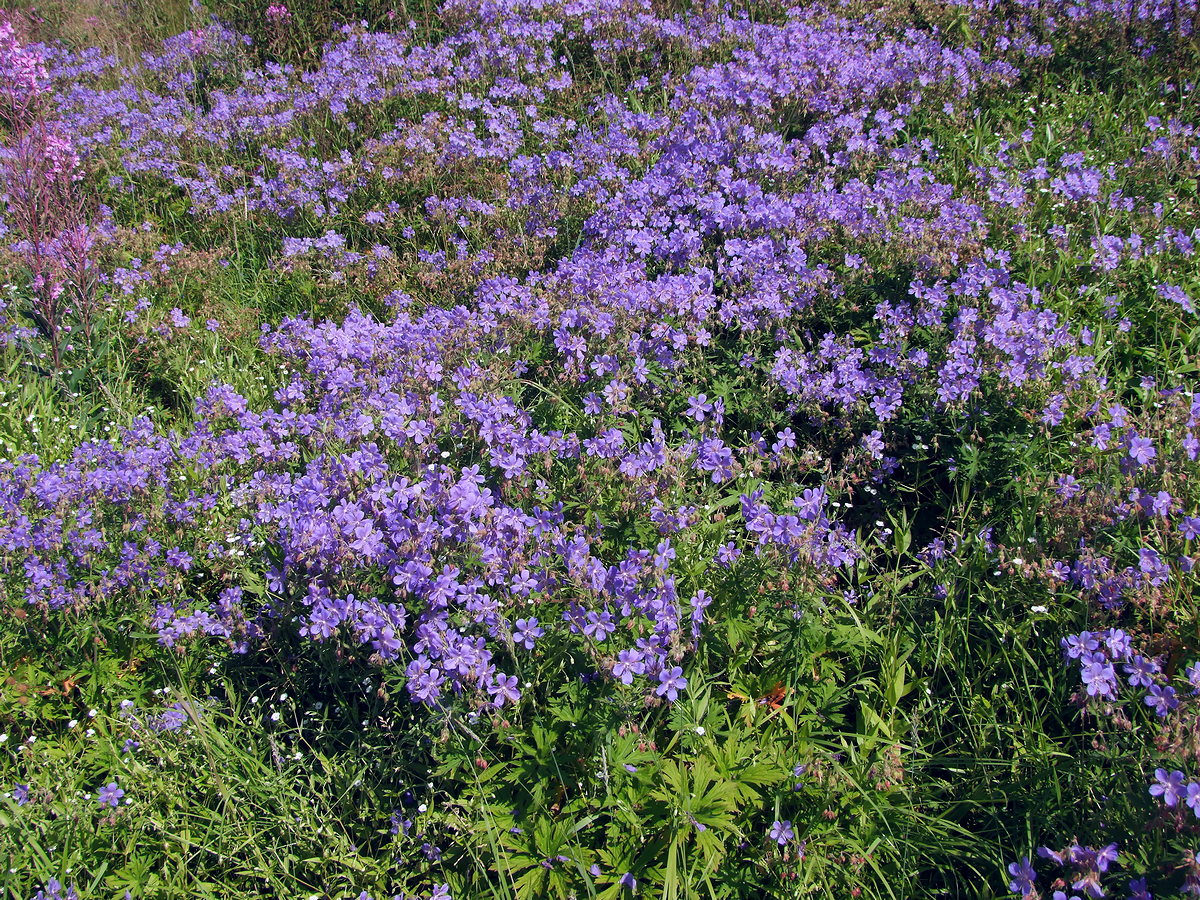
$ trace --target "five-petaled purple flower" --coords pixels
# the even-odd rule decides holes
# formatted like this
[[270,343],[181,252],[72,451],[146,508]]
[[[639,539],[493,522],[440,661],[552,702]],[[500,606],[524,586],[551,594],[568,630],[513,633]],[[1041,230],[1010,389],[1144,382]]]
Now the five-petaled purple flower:
[[708,401],[706,394],[702,393],[697,396],[692,396],[688,397],[688,408],[685,414],[692,418],[698,422],[703,422],[708,414],[713,411],[713,404]]
[[1173,710],[1180,705],[1174,688],[1170,686],[1162,686],[1155,684],[1150,687],[1148,692],[1144,699],[1144,703],[1153,709],[1159,718],[1164,718]]
[[495,677],[493,684],[488,689],[496,706],[502,706],[509,703],[515,703],[521,698],[521,692],[518,687],[518,680],[516,676],[507,676],[500,674]]
[[119,787],[118,783],[114,781],[104,786],[98,791],[97,798],[98,802],[101,807],[106,807],[115,808],[119,806],[121,800],[125,795],[125,791]]
[[1152,441],[1148,438],[1136,437],[1131,438],[1128,456],[1141,465],[1146,465],[1158,455]]
[[1161,768],[1156,768],[1154,773],[1155,783],[1150,786],[1149,793],[1153,796],[1160,797],[1166,805],[1171,806],[1177,805],[1182,796],[1184,785],[1184,773],[1178,770],[1169,772]]
[[634,674],[645,674],[645,665],[642,652],[635,649],[626,649],[619,652],[617,660],[613,665],[612,672],[614,676],[626,685],[632,684]]
[[1200,517],[1190,516],[1186,516],[1179,525],[1179,531],[1183,533],[1185,539],[1190,541],[1200,537]]
[[681,667],[676,666],[669,669],[665,669],[658,674],[659,683],[654,692],[659,696],[665,696],[668,701],[673,702],[677,699],[678,693],[687,687],[687,679],[683,676]]
[[516,620],[513,635],[515,644],[527,650],[534,649],[535,640],[545,634],[536,617],[520,618]]
[[1036,874],[1029,859],[1026,855],[1018,862],[1010,863],[1007,868],[1012,879],[1009,884],[1009,889],[1022,897],[1028,897],[1033,895],[1036,889]]
[[795,834],[791,820],[775,820],[768,832],[768,836],[778,844],[784,846],[795,838]]

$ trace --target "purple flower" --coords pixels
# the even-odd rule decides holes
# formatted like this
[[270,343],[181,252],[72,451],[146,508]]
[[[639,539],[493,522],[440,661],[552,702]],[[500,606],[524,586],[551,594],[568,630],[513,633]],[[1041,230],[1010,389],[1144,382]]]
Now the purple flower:
[[734,543],[730,542],[721,545],[718,549],[717,554],[717,559],[720,565],[727,568],[731,566],[738,558],[741,554],[741,551]]
[[39,890],[31,900],[80,900],[75,886],[72,885],[63,892],[63,886],[61,882],[55,878],[50,878],[46,883],[43,890]]
[[515,703],[521,698],[521,692],[518,688],[518,679],[514,676],[507,676],[500,674],[494,677],[493,683],[488,689],[496,706],[502,706],[508,703]]
[[1103,873],[1107,872],[1110,865],[1119,861],[1118,843],[1111,843],[1095,852],[1093,863],[1099,872]]
[[615,629],[615,626],[612,614],[606,610],[599,613],[592,611],[587,614],[587,623],[583,628],[583,633],[597,642],[604,642]]
[[801,496],[793,499],[793,506],[800,510],[799,514],[801,518],[807,521],[816,521],[827,498],[823,486],[813,489],[805,489]]
[[1155,447],[1150,439],[1135,436],[1131,439],[1128,454],[1129,457],[1141,465],[1146,465],[1156,457],[1157,453]]
[[1187,516],[1183,519],[1179,526],[1179,531],[1182,532],[1186,540],[1194,540],[1200,536],[1200,517]]
[[1154,677],[1160,670],[1157,663],[1138,654],[1124,666],[1124,670],[1129,677],[1128,681],[1131,687],[1143,687],[1150,688],[1154,683]]
[[1200,693],[1200,662],[1193,662],[1185,669],[1185,674],[1193,689],[1191,693],[1196,694]]
[[18,806],[23,806],[27,804],[29,800],[29,785],[25,784],[17,784],[13,786],[12,795]]
[[1110,629],[1107,634],[1104,640],[1106,646],[1113,657],[1118,658],[1128,658],[1132,651],[1130,635],[1122,629]]
[[514,642],[525,649],[530,650],[534,649],[535,640],[545,634],[544,629],[540,627],[537,617],[531,617],[527,619],[520,618],[516,620],[513,634]]
[[1032,896],[1036,890],[1036,874],[1030,862],[1029,857],[1024,857],[1018,862],[1010,863],[1007,868],[1012,879],[1009,884],[1009,890],[1023,897]]
[[768,836],[778,844],[782,846],[793,840],[795,836],[791,820],[776,820],[769,829]]
[[1149,787],[1150,796],[1161,797],[1164,803],[1169,806],[1175,806],[1181,798],[1184,782],[1184,773],[1178,770],[1168,773],[1165,769],[1157,768],[1154,773],[1155,783]]
[[101,788],[98,792],[97,799],[100,806],[114,808],[119,807],[121,799],[125,796],[125,791],[114,781]]
[[669,540],[664,540],[657,545],[654,558],[654,564],[657,569],[666,569],[670,561],[676,558],[676,553]]
[[1099,641],[1095,635],[1089,631],[1083,631],[1076,635],[1071,635],[1061,640],[1061,644],[1068,659],[1081,659],[1085,654],[1089,654],[1099,648]]
[[1069,500],[1081,491],[1078,480],[1073,475],[1064,475],[1057,478],[1057,486],[1056,493],[1065,500]]
[[1194,782],[1188,782],[1186,786],[1186,795],[1184,799],[1187,806],[1192,809],[1193,813],[1200,819],[1200,783]]
[[1170,300],[1176,303],[1189,313],[1194,313],[1195,309],[1190,298],[1182,288],[1176,285],[1164,284],[1160,284],[1155,288],[1160,297]]
[[1089,696],[1113,699],[1115,695],[1117,676],[1111,663],[1101,654],[1089,654],[1087,658],[1082,658],[1081,679],[1086,687]]
[[1179,701],[1176,696],[1175,688],[1168,686],[1160,686],[1156,684],[1151,686],[1144,700],[1145,704],[1155,710],[1156,714],[1159,718],[1165,718],[1169,712],[1179,707]]
[[1055,851],[1048,847],[1043,846],[1037,849],[1037,855],[1041,858],[1051,860],[1060,866],[1064,866],[1069,855],[1069,851]]
[[1180,444],[1186,452],[1189,460],[1195,461],[1200,453],[1200,439],[1197,439],[1193,432],[1189,430]]
[[686,415],[698,422],[703,422],[708,414],[713,411],[713,404],[708,401],[706,394],[702,393],[697,396],[691,396],[687,398],[688,408],[685,412]]
[[669,702],[674,702],[678,696],[678,692],[685,689],[687,685],[687,679],[683,676],[681,667],[676,666],[669,669],[665,669],[658,674],[659,683],[654,692],[661,697],[665,696]]
[[934,538],[919,555],[929,564],[944,559],[947,554],[945,541],[940,538]]
[[627,685],[632,684],[634,674],[645,674],[644,656],[640,650],[630,649],[624,649],[618,655],[618,659],[613,665],[613,676],[619,679],[622,683]]
[[1173,499],[1170,493],[1166,491],[1158,491],[1150,501],[1150,507],[1153,514],[1166,518],[1170,516]]
[[1162,560],[1158,552],[1150,548],[1143,548],[1138,551],[1139,555],[1139,569],[1147,578],[1152,585],[1160,585],[1166,582],[1170,576],[1170,569]]
[[635,891],[637,886],[637,879],[629,872],[625,872],[618,880],[618,884],[631,892]]

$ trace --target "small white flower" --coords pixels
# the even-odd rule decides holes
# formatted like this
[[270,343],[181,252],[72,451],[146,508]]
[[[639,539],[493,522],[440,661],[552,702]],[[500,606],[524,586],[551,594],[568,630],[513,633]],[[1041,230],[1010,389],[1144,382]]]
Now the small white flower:
[[1035,605],[1031,607],[1031,611],[1035,613],[1045,613],[1048,611],[1048,607],[1043,605]]
[[702,726],[696,726],[694,730],[696,734],[702,736],[706,734],[706,729]]

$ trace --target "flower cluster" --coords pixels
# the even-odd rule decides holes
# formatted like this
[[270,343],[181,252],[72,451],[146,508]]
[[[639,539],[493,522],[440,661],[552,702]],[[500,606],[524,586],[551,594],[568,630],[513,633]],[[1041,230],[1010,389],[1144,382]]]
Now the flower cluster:
[[[430,220],[466,229],[521,211],[521,232],[553,239],[567,206],[591,207],[577,252],[527,280],[481,271],[470,306],[399,314],[391,325],[354,313],[339,325],[295,319],[263,341],[294,374],[271,409],[252,412],[242,398],[217,388],[198,409],[195,431],[174,441],[138,423],[116,442],[83,445],[72,461],[44,469],[33,458],[5,468],[6,545],[27,576],[26,599],[61,608],[120,590],[182,586],[196,564],[227,569],[248,553],[270,556],[271,605],[252,608],[242,587],[159,604],[153,621],[168,646],[193,635],[220,637],[242,651],[289,619],[314,643],[348,639],[382,663],[402,659],[412,697],[427,704],[464,691],[497,706],[520,699],[516,678],[497,669],[497,650],[529,652],[550,625],[541,606],[554,597],[561,626],[621,683],[643,678],[649,695],[672,702],[687,685],[678,661],[702,634],[706,594],[680,595],[675,548],[633,546],[597,553],[598,531],[548,496],[568,465],[615,480],[621,503],[648,504],[664,537],[696,521],[684,500],[696,482],[730,486],[750,472],[787,472],[801,451],[790,423],[818,426],[835,414],[871,436],[861,464],[883,478],[891,465],[879,425],[892,420],[922,371],[948,380],[993,364],[1016,385],[1049,372],[1050,358],[1070,344],[1066,330],[1002,264],[961,260],[961,246],[979,238],[980,215],[921,169],[927,147],[890,151],[907,114],[928,96],[959,97],[1014,72],[915,35],[885,40],[850,22],[792,18],[769,27],[721,15],[678,37],[685,45],[734,40],[748,47],[736,65],[698,65],[679,82],[671,110],[657,116],[633,113],[608,95],[595,99],[597,124],[583,130],[537,112],[572,82],[550,51],[580,11],[513,9],[503,28],[469,27],[444,45],[422,48],[407,34],[349,33],[312,74],[275,69],[248,72],[235,90],[198,93],[189,73],[229,71],[238,65],[238,40],[215,26],[183,36],[141,67],[161,88],[99,89],[58,56],[52,77],[76,79],[59,101],[76,143],[93,155],[118,131],[128,178],[164,179],[192,196],[196,212],[219,217],[236,204],[289,224],[306,215],[328,221],[404,173],[383,161],[402,148],[408,169],[500,164],[514,198],[505,211],[471,196],[427,198]],[[963,267],[954,285],[913,286],[928,311],[881,303],[882,344],[871,351],[832,331],[807,348],[778,327],[839,288],[822,248],[839,235],[916,259]],[[768,339],[761,370],[788,409],[773,449],[727,419],[725,398],[700,391],[681,409],[661,381],[704,378],[706,347],[731,326]],[[308,157],[295,139],[314,113],[352,123],[368,106],[432,95],[491,70],[494,58],[512,61],[524,88],[497,81],[487,102],[456,94],[454,118],[403,123],[362,141],[363,156]],[[788,515],[772,514],[759,491],[741,497],[744,533],[758,554],[777,547],[786,561],[836,570],[859,558],[851,531],[831,516],[822,489],[804,489]],[[556,429],[513,396],[526,365],[503,356],[536,339],[554,347],[550,380],[581,399],[584,429]],[[255,145],[264,169],[236,174],[164,154],[167,132],[176,154]],[[342,234],[285,240],[285,257],[328,254],[341,268],[359,263]],[[917,324],[962,335],[951,364],[904,348]],[[817,119],[803,136],[785,141],[762,120],[785,103]],[[988,309],[947,319],[945,292],[991,296]],[[134,537],[147,517],[165,516],[182,538],[178,545]],[[219,510],[229,539],[203,533],[198,516]],[[627,29],[620,7],[601,7],[608,32]],[[643,42],[663,22],[642,15],[631,38]],[[961,401],[975,380],[939,392],[946,404]],[[638,174],[632,158],[649,150],[658,161]],[[386,209],[362,216],[373,227],[390,220]],[[450,455],[480,460],[458,467],[442,463]],[[822,174],[830,164],[847,172],[830,183]],[[487,130],[466,123],[482,109]]]
[[[1067,873],[1066,879],[1055,882],[1080,893],[1075,897],[1102,898],[1106,895],[1100,879],[1119,858],[1118,845],[1114,843],[1097,849],[1075,843],[1061,852],[1045,847],[1038,848],[1038,857],[1052,861]],[[1037,876],[1027,856],[1021,860],[1008,866],[1008,871],[1012,879],[1009,885],[1011,891],[1021,896],[1022,900],[1035,900],[1042,896],[1037,889]],[[1138,879],[1131,886],[1132,892],[1131,897],[1139,897],[1139,892],[1144,893],[1144,882],[1138,887]],[[1063,890],[1054,890],[1053,900],[1067,900],[1068,894]]]
[[[203,642],[238,655],[277,645],[387,669],[417,705],[508,713],[542,691],[533,662],[551,653],[646,709],[680,702],[699,681],[689,668],[739,575],[767,570],[801,583],[805,599],[870,596],[872,565],[900,586],[959,564],[968,552],[1036,598],[1040,614],[1065,597],[1086,612],[1060,642],[1084,713],[1128,725],[1124,694],[1158,734],[1194,721],[1200,669],[1190,631],[1149,626],[1160,616],[1181,623],[1195,568],[1200,408],[1180,367],[1113,376],[1111,341],[1193,328],[1198,228],[1146,185],[1160,169],[1188,184],[1200,173],[1200,129],[1181,112],[1121,123],[1137,151],[1124,160],[1042,137],[1031,120],[984,150],[964,178],[920,129],[940,119],[985,138],[975,105],[1013,85],[1063,28],[1169,40],[1191,36],[1196,1],[1087,0],[956,4],[979,42],[820,8],[780,3],[759,16],[708,3],[673,14],[642,0],[445,0],[437,40],[412,25],[383,33],[349,26],[306,68],[254,60],[243,37],[216,22],[184,32],[135,62],[21,41],[13,19],[0,15],[0,117],[5,123],[3,241],[30,272],[34,316],[59,369],[77,324],[89,338],[97,294],[132,297],[128,326],[153,305],[161,340],[194,341],[207,313],[164,289],[185,258],[249,244],[272,280],[312,285],[329,312],[264,321],[258,350],[271,386],[259,398],[215,382],[173,428],[139,417],[64,454],[0,459],[0,564],[6,593],[51,616],[109,603],[142,610],[165,648]],[[1013,484],[1032,537],[983,520],[961,530],[942,507],[1003,436],[1044,448],[1056,467],[1041,484]],[[1095,898],[1118,849],[1039,851],[1067,873],[1060,890]],[[804,860],[808,830],[794,817],[755,824],[775,855]],[[1182,770],[1166,764],[1149,790],[1167,806],[1198,806]],[[187,240],[159,243],[130,211],[150,207],[187,221]],[[158,733],[184,730],[196,710],[179,704],[136,724]],[[277,43],[296,38],[292,10],[275,2],[264,13]],[[1015,894],[1038,896],[1032,862],[1009,866]],[[133,249],[101,272],[96,248],[123,241]],[[110,781],[96,802],[115,810],[125,790]],[[85,216],[84,185],[113,207]],[[908,510],[925,549],[909,553]],[[1178,86],[1174,97],[1185,110],[1195,86]],[[547,872],[568,857],[540,853]]]
[[[1080,677],[1088,697],[1110,701],[1116,700],[1123,680],[1132,688],[1144,692],[1143,701],[1161,719],[1180,706],[1180,698],[1175,687],[1169,683],[1158,660],[1144,656],[1134,650],[1129,633],[1115,627],[1099,633],[1085,631],[1063,638],[1062,645],[1066,659],[1076,661],[1080,668]],[[1200,663],[1194,663],[1185,670],[1192,694],[1200,692]],[[1151,559],[1160,565],[1155,554]]]

